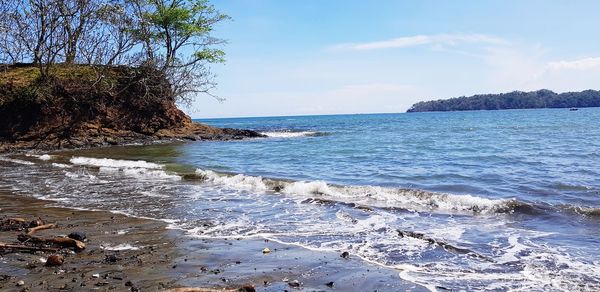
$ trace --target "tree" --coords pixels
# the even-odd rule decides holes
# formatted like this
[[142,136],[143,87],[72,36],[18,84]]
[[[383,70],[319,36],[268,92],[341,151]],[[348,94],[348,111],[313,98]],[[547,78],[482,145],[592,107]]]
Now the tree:
[[210,64],[224,62],[224,52],[217,47],[226,42],[211,35],[215,24],[230,18],[219,12],[205,0],[0,0],[0,61],[9,63],[30,62],[39,67],[42,80],[52,74],[50,69],[55,63],[103,65],[94,68],[110,67],[116,65],[125,65],[138,68],[144,78],[131,77],[139,82],[147,82],[146,86],[157,86],[156,79],[166,78],[170,87],[170,94],[159,98],[168,98],[189,103],[195,93],[204,93],[213,96],[209,91],[215,86],[214,77],[209,68]]
[[212,75],[208,68],[207,64],[224,62],[224,51],[214,48],[215,45],[223,44],[224,40],[210,36],[215,24],[230,18],[228,16],[219,12],[205,0],[133,0],[138,16],[139,25],[136,30],[136,35],[144,45],[144,49],[146,53],[146,63],[151,65],[167,76],[172,86],[174,96],[181,101],[190,103],[192,94],[201,92],[211,95],[209,91],[215,86]]

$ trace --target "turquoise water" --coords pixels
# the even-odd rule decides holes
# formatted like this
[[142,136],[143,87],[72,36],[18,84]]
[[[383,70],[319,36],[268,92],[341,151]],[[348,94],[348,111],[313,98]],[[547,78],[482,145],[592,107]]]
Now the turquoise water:
[[165,220],[197,237],[212,238],[261,237],[325,252],[349,252],[367,262],[397,269],[399,278],[416,283],[432,290],[459,289],[598,291],[600,287],[600,108],[588,108],[575,111],[559,109],[395,114],[216,119],[201,121],[215,126],[254,129],[267,134],[268,138],[223,142],[195,142],[164,146],[114,148],[55,154],[51,157],[17,156],[5,157],[0,160],[0,187],[56,201],[64,206],[109,210]]

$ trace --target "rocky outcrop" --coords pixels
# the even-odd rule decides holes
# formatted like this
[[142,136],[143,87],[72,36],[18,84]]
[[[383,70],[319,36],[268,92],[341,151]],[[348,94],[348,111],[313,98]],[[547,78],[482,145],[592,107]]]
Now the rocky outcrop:
[[152,143],[158,141],[183,140],[224,140],[263,136],[259,133],[249,130],[223,129],[193,122],[190,117],[177,108],[175,100],[169,97],[169,86],[166,80],[155,75],[149,76],[132,68],[120,67],[98,69],[80,66],[76,67],[60,68],[56,78],[42,83],[30,76],[35,68],[27,67],[9,68],[0,74],[0,135],[0,151],[6,151],[24,149],[42,149],[79,148],[132,143]]

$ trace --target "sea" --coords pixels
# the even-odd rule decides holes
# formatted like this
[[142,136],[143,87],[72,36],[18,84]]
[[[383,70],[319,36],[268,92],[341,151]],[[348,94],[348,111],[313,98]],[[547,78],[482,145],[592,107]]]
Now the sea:
[[316,251],[347,253],[368,265],[384,266],[398,271],[398,278],[432,290],[566,291],[600,291],[600,108],[585,108],[577,111],[553,109],[270,117],[197,120],[214,126],[257,130],[268,137],[233,141],[202,141],[161,145],[114,147],[100,149],[0,156],[0,190],[53,201],[63,207],[109,211],[160,220],[197,238],[263,238]]

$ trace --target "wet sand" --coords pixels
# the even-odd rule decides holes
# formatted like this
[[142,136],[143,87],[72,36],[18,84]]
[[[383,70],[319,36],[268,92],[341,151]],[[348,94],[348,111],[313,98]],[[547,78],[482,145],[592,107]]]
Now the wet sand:
[[[147,219],[135,218],[103,211],[85,211],[54,207],[51,202],[28,198],[5,192],[0,192],[0,216],[31,219],[39,217],[47,223],[57,223],[57,228],[41,231],[39,235],[66,235],[74,231],[85,232],[88,238],[86,250],[78,253],[61,250],[66,260],[61,267],[46,267],[41,260],[46,258],[52,253],[0,253],[0,289],[4,291],[87,291],[156,291],[187,287],[206,288],[220,291],[252,286],[258,291],[333,291],[389,291],[424,290],[420,286],[401,280],[398,275],[400,271],[366,263],[350,254],[349,258],[343,258],[337,253],[310,250],[300,247],[281,244],[257,238],[199,239],[188,236],[181,230],[168,229],[165,222]],[[0,232],[0,242],[7,243],[17,242],[18,231]],[[269,248],[271,252],[263,255],[263,248]],[[114,250],[130,246],[135,249]]]

